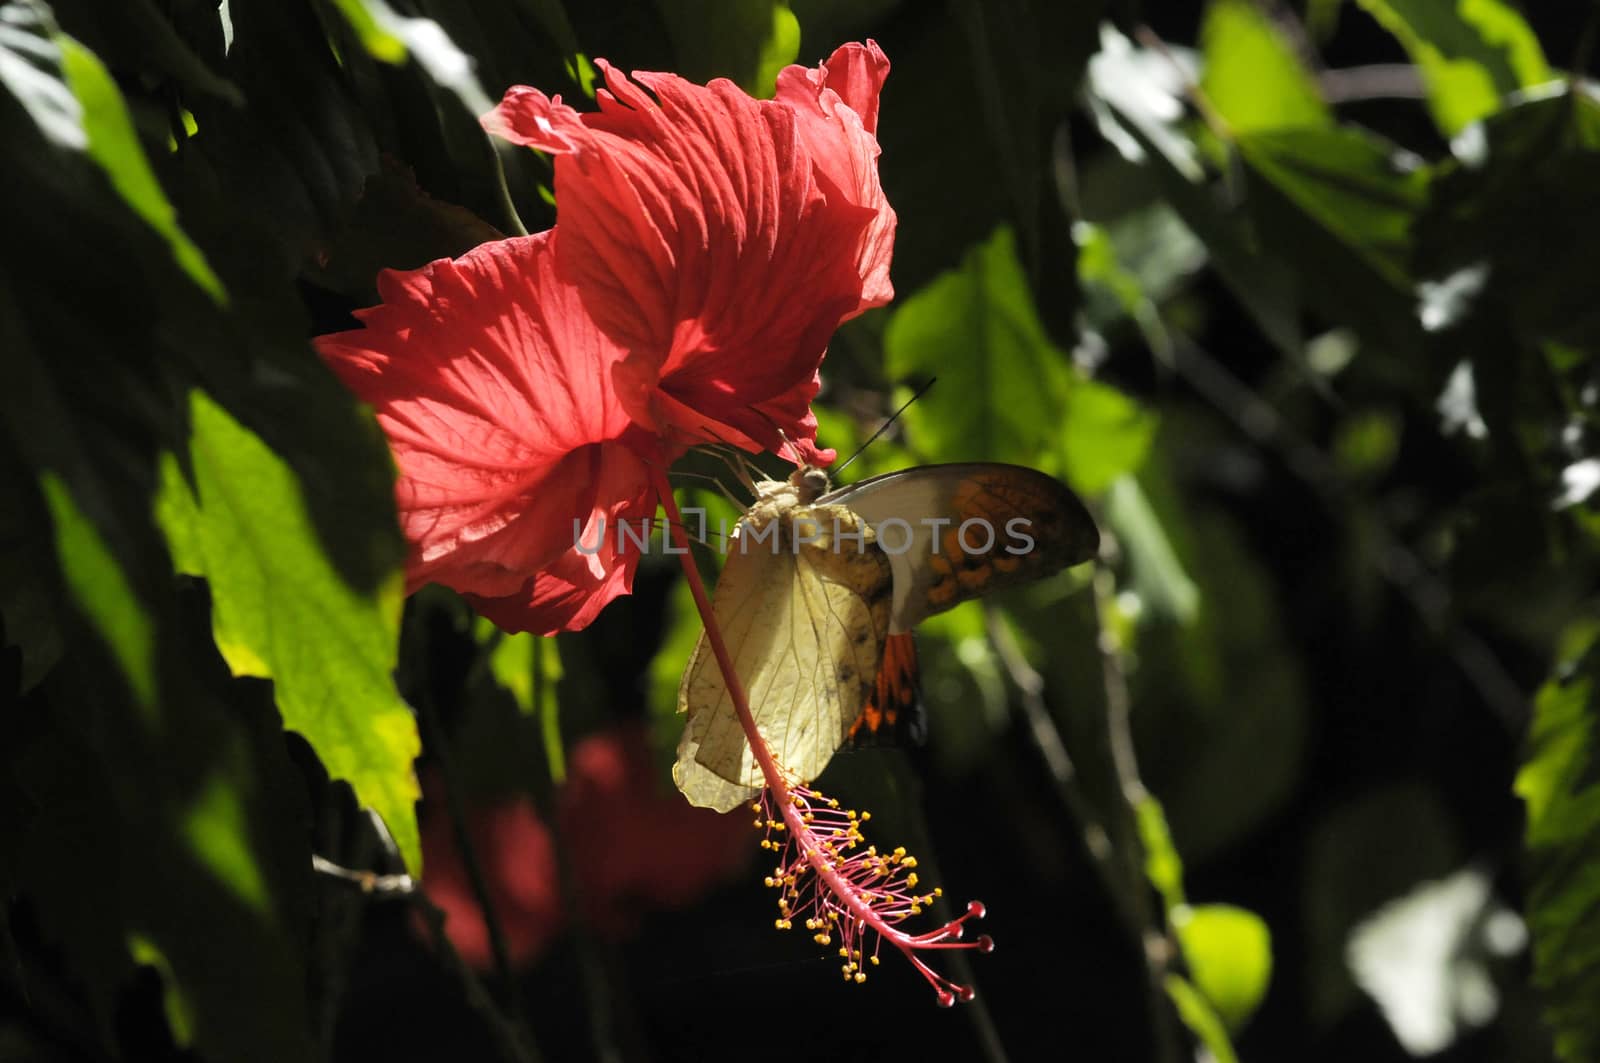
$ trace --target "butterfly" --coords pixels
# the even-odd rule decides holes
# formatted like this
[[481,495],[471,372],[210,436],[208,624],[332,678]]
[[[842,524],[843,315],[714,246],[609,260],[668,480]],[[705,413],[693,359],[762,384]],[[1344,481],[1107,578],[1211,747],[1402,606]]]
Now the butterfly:
[[[1082,502],[1060,482],[1034,469],[994,462],[921,466],[874,477],[833,491],[823,469],[802,465],[785,481],[756,481],[756,498],[728,539],[727,557],[714,594],[713,610],[759,729],[780,766],[800,780],[814,779],[853,731],[873,730],[907,711],[914,698],[915,660],[910,633],[919,620],[994,590],[1048,575],[1091,558],[1098,550],[1099,532]],[[672,774],[690,803],[727,812],[757,795],[765,785],[704,632],[680,681],[678,709],[688,716]]]

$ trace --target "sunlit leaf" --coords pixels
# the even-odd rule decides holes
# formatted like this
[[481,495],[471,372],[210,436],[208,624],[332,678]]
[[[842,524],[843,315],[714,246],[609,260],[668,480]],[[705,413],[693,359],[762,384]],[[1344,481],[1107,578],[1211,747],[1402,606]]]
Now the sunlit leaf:
[[394,686],[402,586],[398,570],[372,594],[350,587],[324,551],[297,478],[286,463],[206,396],[196,391],[191,406],[193,425],[190,453],[194,482],[192,492],[178,461],[167,462],[158,514],[180,571],[205,576],[211,585],[216,642],[235,674],[272,678],[285,726],[306,736],[332,777],[349,781],[361,801],[382,815],[413,873],[419,869],[420,851],[413,805],[420,795],[411,765],[421,748],[415,721]]
[[1216,0],[1208,7],[1200,34],[1204,63],[1200,86],[1211,106],[1236,134],[1296,127],[1331,127],[1332,115],[1310,75],[1286,39],[1261,7],[1247,0]]
[[1182,948],[1193,984],[1205,997],[1231,1032],[1237,1033],[1259,1006],[1269,986],[1272,972],[1271,935],[1264,921],[1252,912],[1231,905],[1207,904],[1181,907],[1172,913],[1172,924]]
[[1421,69],[1436,122],[1445,133],[1453,135],[1467,125],[1497,110],[1503,98],[1515,90],[1547,82],[1552,77],[1537,38],[1513,5],[1502,0],[1460,0],[1454,3],[1437,0],[1356,0],[1398,38]]
[[1515,790],[1526,804],[1527,894],[1526,910],[1534,945],[1534,978],[1543,992],[1546,1017],[1555,1034],[1557,1054],[1568,1063],[1589,1063],[1600,1056],[1600,1014],[1593,1005],[1600,993],[1600,839],[1600,663],[1600,624],[1589,622],[1571,631],[1563,660],[1536,698],[1526,760],[1516,779]]

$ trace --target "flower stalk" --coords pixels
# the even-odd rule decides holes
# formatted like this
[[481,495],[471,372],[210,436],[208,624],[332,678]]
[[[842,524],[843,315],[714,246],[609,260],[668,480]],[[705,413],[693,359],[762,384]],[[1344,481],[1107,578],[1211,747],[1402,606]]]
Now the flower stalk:
[[[727,690],[766,785],[761,801],[752,807],[759,814],[755,825],[766,830],[762,848],[783,854],[766,884],[780,890],[778,929],[790,929],[799,918],[820,945],[831,945],[837,937],[843,975],[847,981],[864,982],[868,965],[877,965],[884,941],[900,951],[934,989],[941,1007],[973,1000],[973,987],[953,981],[930,966],[919,953],[937,949],[971,949],[986,953],[994,948],[988,934],[965,941],[966,922],[983,918],[986,909],[979,901],[970,902],[963,914],[919,935],[900,929],[899,923],[921,913],[943,894],[936,888],[918,893],[917,860],[900,847],[885,855],[866,843],[861,828],[871,814],[847,810],[804,783],[791,783],[758,730],[699,572],[688,551],[687,542],[680,540],[682,566]],[[666,510],[669,533],[686,539],[682,518],[663,470],[655,470],[656,489]]]

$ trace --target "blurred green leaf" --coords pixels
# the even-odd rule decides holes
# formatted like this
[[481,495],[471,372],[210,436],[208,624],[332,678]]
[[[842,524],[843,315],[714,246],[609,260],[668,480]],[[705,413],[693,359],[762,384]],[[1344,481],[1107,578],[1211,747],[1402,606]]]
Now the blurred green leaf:
[[1545,1015],[1555,1034],[1557,1054],[1567,1063],[1590,1063],[1600,1057],[1600,1016],[1593,1004],[1600,996],[1600,860],[1600,684],[1600,622],[1588,621],[1570,631],[1561,663],[1537,695],[1525,762],[1513,786],[1526,805],[1527,895],[1526,910],[1534,943],[1534,978],[1544,995]]
[[402,62],[408,54],[406,44],[389,28],[396,16],[383,0],[334,0],[335,5],[348,21],[369,53],[383,62],[392,63]]
[[1265,921],[1248,910],[1222,903],[1180,907],[1172,913],[1172,925],[1176,932],[1194,985],[1204,996],[1232,1034],[1240,1031],[1264,998],[1272,976],[1271,936]]
[[1469,124],[1498,110],[1502,99],[1516,90],[1544,83],[1552,77],[1536,36],[1513,5],[1499,0],[1356,0],[1401,41],[1424,75],[1431,110],[1440,129],[1452,137]]
[[1211,105],[1236,135],[1297,127],[1330,127],[1334,120],[1313,79],[1285,37],[1260,6],[1248,0],[1214,0],[1207,9],[1200,33],[1204,63],[1200,87]]
[[1072,382],[1067,391],[1061,417],[1062,424],[1061,451],[1064,478],[1080,493],[1092,496],[1105,492],[1114,483],[1138,470],[1149,450],[1157,428],[1155,415],[1122,392],[1093,380],[1081,378]]
[[1202,994],[1180,975],[1168,974],[1163,985],[1185,1025],[1210,1054],[1216,1063],[1239,1063],[1228,1036],[1225,1024]]
[[193,490],[175,460],[166,462],[157,513],[180,571],[206,577],[212,588],[214,637],[234,674],[273,678],[285,727],[305,735],[332,777],[350,782],[360,801],[381,814],[413,874],[420,870],[420,847],[413,804],[421,796],[410,763],[421,752],[416,723],[393,683],[403,589],[398,569],[370,594],[349,586],[324,552],[295,472],[257,437],[199,391],[191,401]]

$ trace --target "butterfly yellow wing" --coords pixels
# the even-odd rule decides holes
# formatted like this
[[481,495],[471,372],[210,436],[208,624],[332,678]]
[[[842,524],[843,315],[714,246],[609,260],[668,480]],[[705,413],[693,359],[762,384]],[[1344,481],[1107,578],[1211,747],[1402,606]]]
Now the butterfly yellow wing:
[[[821,772],[850,731],[874,682],[890,619],[894,573],[869,529],[853,511],[841,506],[800,506],[785,501],[764,501],[749,511],[732,540],[714,598],[714,613],[758,727],[778,763],[795,778],[809,781]],[[672,774],[690,803],[727,812],[758,794],[764,783],[710,645],[703,633],[680,683],[679,709],[689,714]]]

